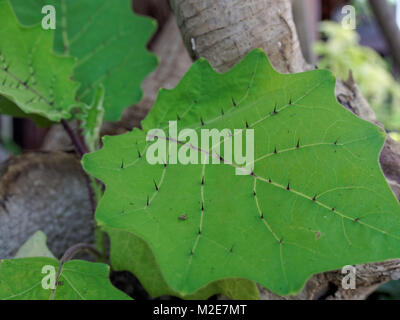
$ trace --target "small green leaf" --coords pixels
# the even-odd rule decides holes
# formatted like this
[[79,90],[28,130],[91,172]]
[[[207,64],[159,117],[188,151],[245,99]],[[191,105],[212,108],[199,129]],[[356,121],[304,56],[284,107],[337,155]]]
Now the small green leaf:
[[[297,294],[312,274],[340,268],[345,265],[379,261],[400,257],[400,207],[385,179],[378,163],[378,157],[385,140],[385,133],[375,125],[360,119],[339,105],[334,94],[335,79],[328,70],[315,70],[298,74],[282,74],[275,72],[262,50],[254,50],[228,73],[218,75],[203,58],[196,62],[174,90],[161,90],[153,109],[142,124],[143,131],[137,130],[120,136],[103,138],[104,146],[100,151],[85,156],[83,163],[85,169],[105,183],[106,191],[97,209],[96,220],[100,225],[129,233],[145,241],[153,253],[165,281],[172,290],[182,295],[189,295],[214,281],[232,278],[243,278],[259,283],[280,295]],[[146,156],[146,149],[155,142],[146,142],[146,134],[153,128],[168,129],[168,121],[178,120],[178,129],[193,128],[200,138],[201,129],[254,129],[255,160],[252,175],[235,175],[236,167],[230,163],[188,165],[165,163],[150,165]],[[115,256],[130,256],[130,248],[120,245],[121,239],[110,243]],[[193,148],[197,157],[207,155],[219,145],[215,144],[205,150]],[[167,138],[168,147],[178,147],[176,140]]]
[[146,50],[146,44],[155,31],[156,25],[154,20],[136,15],[132,13],[131,0],[95,0],[75,1],[53,0],[29,0],[29,7],[26,6],[26,0],[9,0],[21,24],[28,26],[37,25],[45,15],[40,14],[42,6],[50,4],[56,8],[57,26],[55,33],[54,48],[56,52],[73,56],[78,59],[74,74],[74,79],[82,84],[78,92],[78,98],[87,104],[91,103],[99,84],[103,85],[105,90],[104,105],[106,121],[118,121],[124,109],[138,102],[143,95],[140,86],[143,79],[157,67],[157,58]]
[[38,231],[32,235],[19,249],[14,258],[42,257],[55,258],[53,254],[49,249],[46,242],[47,238],[45,234],[41,231]]
[[25,113],[34,113],[53,121],[58,121],[63,118],[70,118],[72,109],[75,104],[74,98],[78,84],[70,81],[75,59],[55,56],[51,52],[53,33],[43,31],[41,27],[29,28],[20,28],[7,0],[0,0],[0,94],[10,100]]
[[[76,260],[72,260],[65,263],[62,268],[59,278],[55,281],[59,266],[59,261],[49,258],[24,258],[22,259],[0,260],[0,300],[48,300],[52,298],[56,300],[124,300],[131,299],[112,285],[109,280],[109,267],[105,264]],[[54,295],[52,292],[52,284],[57,283]]]

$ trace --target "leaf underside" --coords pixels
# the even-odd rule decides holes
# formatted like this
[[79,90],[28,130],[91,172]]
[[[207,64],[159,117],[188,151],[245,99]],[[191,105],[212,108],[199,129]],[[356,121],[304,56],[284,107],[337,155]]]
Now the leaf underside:
[[[57,122],[62,118],[70,118],[72,109],[76,104],[74,99],[78,84],[71,81],[74,59],[56,56],[51,53],[53,33],[45,32],[39,27],[31,28],[20,28],[6,0],[0,0],[0,94],[6,97],[12,104],[28,114],[33,113]],[[20,112],[15,108],[11,108],[11,113]]]
[[11,116],[17,118],[29,118],[35,122],[38,127],[49,127],[52,123],[51,121],[44,117],[34,114],[28,114],[23,111],[14,103],[10,100],[5,97],[0,95],[0,113],[2,114]]
[[50,250],[47,245],[47,238],[46,234],[41,231],[37,231],[20,247],[15,255],[15,258],[41,257],[55,258],[53,254]]
[[[138,130],[116,137],[104,137],[104,148],[85,157],[83,163],[86,170],[106,184],[106,192],[97,209],[96,218],[100,225],[132,234],[144,240],[152,251],[167,284],[175,291],[187,296],[215,280],[231,278],[244,278],[257,282],[280,295],[297,294],[311,274],[340,268],[344,265],[380,261],[400,256],[400,207],[385,179],[378,163],[378,157],[385,139],[385,134],[379,127],[358,118],[338,104],[334,95],[335,79],[328,70],[315,70],[298,74],[280,74],[275,72],[262,50],[253,50],[245,59],[226,74],[217,74],[205,60],[198,60],[174,90],[161,90],[152,112],[142,123],[143,131]],[[205,129],[255,129],[255,159],[253,175],[237,176],[233,164],[189,165],[150,165],[146,160],[145,151],[153,142],[146,142],[146,133],[152,128],[167,128],[169,120],[177,120],[180,131],[184,128]],[[112,250],[121,252],[120,256],[127,256],[132,248],[119,248],[119,241],[111,239]],[[185,221],[178,218],[183,214],[187,215]]]
[[77,95],[79,99],[89,105],[93,100],[98,86],[103,85],[105,92],[104,101],[105,121],[114,121],[119,120],[124,109],[140,101],[142,94],[140,86],[144,78],[156,68],[157,58],[146,50],[146,45],[155,30],[156,24],[154,20],[133,14],[130,0],[95,0],[75,1],[53,0],[29,0],[29,6],[26,0],[9,0],[19,20],[23,25],[30,26],[39,24],[44,16],[41,12],[42,7],[49,4],[55,6],[57,22],[54,39],[54,50],[58,53],[70,55],[78,59],[74,71],[74,79],[81,83]]
[[[72,260],[64,263],[53,298],[56,300],[125,300],[130,298],[120,291],[112,286],[109,280],[109,268],[106,264],[88,262],[79,260]],[[52,290],[43,288],[42,283],[43,278],[46,277],[48,271],[42,274],[43,267],[48,266],[54,267],[57,274],[59,263],[56,259],[41,257],[36,258],[29,258],[6,260],[0,260],[0,300],[49,300],[52,294]]]

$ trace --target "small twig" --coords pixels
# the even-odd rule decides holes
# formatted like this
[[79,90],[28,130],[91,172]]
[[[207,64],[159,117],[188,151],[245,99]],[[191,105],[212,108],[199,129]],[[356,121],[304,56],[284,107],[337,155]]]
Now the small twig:
[[88,252],[92,254],[97,258],[101,258],[101,253],[93,246],[88,244],[82,243],[80,243],[73,246],[67,250],[63,256],[60,261],[62,265],[69,261],[70,260],[78,253],[84,251]]
[[80,158],[86,153],[84,148],[80,140],[73,131],[72,129],[66,120],[62,119],[61,122],[61,123],[71,140],[75,148],[77,153],[78,153]]

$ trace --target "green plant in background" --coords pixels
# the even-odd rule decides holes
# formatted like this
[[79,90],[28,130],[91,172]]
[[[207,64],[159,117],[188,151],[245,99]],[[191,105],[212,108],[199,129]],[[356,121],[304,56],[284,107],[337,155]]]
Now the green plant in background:
[[0,94],[15,104],[15,109],[19,108],[26,113],[33,113],[57,122],[63,118],[67,119],[71,118],[72,109],[77,106],[74,97],[79,84],[70,80],[73,71],[74,59],[69,57],[59,57],[51,53],[53,38],[52,33],[45,33],[40,26],[23,30],[17,23],[7,2],[2,0],[0,4],[0,36],[1,40],[0,47]]
[[105,114],[104,115],[105,121],[118,121],[124,109],[138,102],[142,96],[140,85],[142,81],[157,66],[157,58],[146,50],[146,45],[156,28],[156,22],[152,19],[132,14],[131,9],[131,1],[126,0],[100,1],[96,0],[74,1],[50,0],[10,0],[11,5],[20,23],[28,27],[39,25],[42,19],[41,8],[46,5],[53,5],[57,12],[57,26],[54,36],[54,51],[58,54],[67,55],[77,58],[77,62],[74,67],[74,80],[81,84],[77,93],[77,98],[89,106],[93,101],[98,85],[103,85],[105,90],[104,103]]
[[387,62],[378,54],[372,49],[359,45],[359,35],[354,31],[343,28],[340,24],[326,21],[321,24],[321,31],[328,41],[320,41],[315,46],[316,53],[320,56],[319,67],[329,69],[339,78],[343,80],[347,80],[350,69],[353,73],[353,75],[363,94],[369,102],[376,113],[378,120],[382,122],[387,130],[392,131],[400,131],[400,85],[394,78],[390,72]]
[[109,274],[110,268],[107,264],[89,262],[80,260],[70,260],[73,256],[74,252],[67,252],[65,256],[59,262],[54,256],[47,246],[46,241],[46,236],[42,232],[38,231],[23,245],[17,253],[14,259],[4,260],[0,260],[0,300],[47,300],[51,299],[58,300],[108,300],[112,299],[119,300],[129,300],[130,298],[120,291],[113,287],[109,280]]
[[[157,58],[146,50],[146,44],[157,27],[153,20],[132,14],[129,0],[104,1],[88,0],[83,2],[54,0],[22,0],[2,0],[2,40],[0,44],[0,74],[1,80],[0,93],[14,105],[0,106],[0,112],[16,116],[35,115],[35,121],[43,125],[42,119],[38,115],[53,121],[78,119],[90,124],[83,127],[89,148],[93,152],[94,140],[98,140],[99,130],[104,115],[104,121],[116,121],[120,119],[123,110],[139,101],[143,95],[140,86],[142,80],[157,66]],[[41,9],[46,4],[53,4],[57,11],[57,27],[54,32],[42,30],[40,23],[42,18]],[[11,11],[13,10],[22,26],[18,26]],[[103,97],[99,97],[99,90],[103,91]],[[8,68],[11,63],[11,58],[14,63]]]
[[[273,69],[264,53],[259,48],[249,53],[245,59],[225,74],[217,74],[203,58],[194,64],[175,89],[161,90],[153,109],[142,123],[142,128],[120,136],[103,138],[104,147],[98,151],[99,130],[104,120],[118,120],[123,109],[140,99],[140,82],[155,67],[156,59],[145,50],[145,44],[154,29],[154,22],[130,14],[129,0],[90,0],[83,2],[50,1],[60,13],[58,23],[63,27],[54,32],[39,30],[40,10],[45,1],[0,0],[0,97],[0,111],[39,116],[38,120],[61,121],[69,132],[67,120],[80,120],[86,145],[92,153],[86,154],[82,163],[87,172],[104,182],[107,188],[96,212],[96,223],[111,239],[111,268],[132,271],[153,297],[167,294],[187,299],[208,297],[221,293],[231,298],[258,299],[256,282],[281,295],[297,293],[312,274],[339,268],[344,265],[377,261],[400,257],[400,208],[379,167],[378,157],[386,135],[379,127],[358,118],[337,103],[334,93],[335,79],[329,71],[317,70],[298,74],[282,75]],[[81,249],[90,249],[101,262],[104,247],[95,248],[85,245],[74,245],[58,262],[45,246],[45,235],[37,233],[23,246],[14,259],[0,260],[0,299],[123,299],[128,298],[112,286],[108,279],[109,265],[70,259]],[[219,164],[172,164],[165,162],[151,166],[145,159],[150,144],[145,135],[153,128],[167,128],[169,121],[177,120],[180,129],[191,128],[198,132],[202,129],[254,129],[255,160],[250,174],[242,176],[234,175],[239,164],[226,162],[225,140],[212,143],[206,150],[188,147],[187,141],[177,141],[167,137],[165,142],[173,148],[179,144],[184,154],[199,157],[217,152]],[[63,282],[50,292],[42,287],[44,264],[57,270],[57,282]],[[86,153],[74,133],[70,133],[79,154]],[[91,19],[94,11],[103,24]],[[114,27],[110,21],[119,21]],[[93,177],[92,186],[98,185]]]
[[[153,20],[132,14],[130,7],[131,0],[70,2],[58,0],[51,2],[62,15],[57,15],[59,28],[54,31],[41,29],[40,22],[42,18],[41,7],[49,1],[36,0],[26,1],[0,0],[0,112],[8,115],[31,118],[40,126],[47,126],[54,122],[62,122],[74,141],[79,154],[85,153],[87,148],[92,151],[96,148],[104,115],[105,120],[119,120],[123,109],[139,101],[142,94],[139,83],[157,66],[157,58],[146,50],[146,44],[156,27]],[[46,260],[35,258],[24,259],[19,256],[14,260],[0,260],[0,299],[43,299],[47,298],[62,299],[98,299],[111,298],[120,299],[126,296],[114,288],[107,282],[109,267],[105,265],[73,260],[69,261]],[[43,276],[38,267],[44,263],[55,266],[66,267],[58,276],[66,285],[50,294],[48,290],[43,289],[38,281]],[[75,119],[81,121],[85,148],[79,143],[79,139],[71,130],[67,121]],[[95,11],[98,19],[93,19],[93,12]]]

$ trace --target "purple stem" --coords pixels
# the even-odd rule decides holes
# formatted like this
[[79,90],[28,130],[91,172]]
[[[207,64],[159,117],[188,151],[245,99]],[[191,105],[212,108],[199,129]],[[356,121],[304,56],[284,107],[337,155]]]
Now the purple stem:
[[61,122],[61,123],[66,131],[72,142],[80,158],[86,153],[85,147],[83,147],[81,142],[80,140],[75,134],[70,126],[66,120],[62,119]]
[[62,265],[69,261],[70,260],[78,253],[82,251],[86,251],[91,253],[98,258],[101,258],[101,254],[94,246],[83,243],[80,243],[73,246],[67,250],[63,256],[60,261]]
[[56,278],[56,285],[54,289],[52,291],[50,296],[50,300],[54,300],[54,297],[58,282],[62,272],[63,266],[63,265],[74,257],[78,252],[85,251],[89,252],[96,256],[97,258],[101,258],[102,256],[100,252],[93,246],[87,244],[81,243],[79,243],[68,249],[63,256],[60,261],[60,266],[57,273]]

